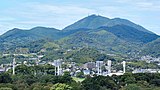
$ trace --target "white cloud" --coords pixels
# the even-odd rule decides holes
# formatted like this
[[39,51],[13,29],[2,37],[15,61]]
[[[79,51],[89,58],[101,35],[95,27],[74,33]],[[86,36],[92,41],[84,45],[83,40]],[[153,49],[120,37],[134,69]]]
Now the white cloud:
[[71,6],[59,6],[44,4],[36,4],[38,5],[33,5],[31,6],[34,10],[46,13],[62,14],[68,14],[66,13],[73,14],[82,14],[80,13],[84,14],[92,12],[94,12],[94,10],[89,9],[81,7]]
[[128,6],[128,9],[136,8],[136,10],[141,10],[141,11],[145,10],[156,11],[160,11],[160,1],[158,0],[133,0],[135,1],[131,0],[116,0],[112,2],[116,3],[114,4],[117,5],[118,4],[123,5],[120,7],[124,7],[122,6],[126,7],[127,8]]
[[17,19],[15,18],[10,17],[0,16],[0,17],[0,22],[5,21],[13,21]]
[[[45,3],[33,2],[23,3],[16,6],[18,7],[13,7],[5,9],[6,10],[1,11],[0,20],[0,31],[2,30],[3,32],[7,30],[15,27],[24,28],[31,28],[37,26],[41,26],[52,27],[61,29],[68,25],[69,25],[78,20],[88,15],[89,14],[98,14],[103,15],[110,18],[119,17],[128,19],[134,21],[139,24],[142,25],[146,26],[151,24],[153,23],[148,23],[146,23],[148,19],[148,22],[152,19],[149,19],[148,18],[152,18],[151,17],[155,18],[155,13],[159,11],[160,11],[160,2],[155,2],[158,0],[135,0],[133,3],[133,0],[88,0],[87,3],[82,2],[78,3],[74,2],[67,4],[60,4],[62,5],[55,3]],[[154,13],[149,13],[152,12]],[[151,15],[146,15],[149,14]],[[155,24],[158,25],[160,24]]]
[[[158,1],[157,3],[151,2],[137,2],[136,4],[138,8],[142,9],[143,10],[157,11],[160,11],[160,6],[159,5],[160,3]],[[158,3],[159,3],[159,4],[158,5]]]
[[[73,21],[77,20],[83,17],[83,16],[87,16],[90,13],[97,13],[94,10],[82,7],[71,6],[62,6],[46,4],[38,3],[26,3],[22,5],[21,5],[18,7],[12,8],[6,10],[2,12],[7,15],[6,18],[1,18],[0,20],[0,24],[3,24],[3,28],[2,26],[1,29],[2,31],[2,28],[7,29],[13,28],[13,24],[16,27],[20,26],[20,28],[24,28],[26,27],[31,28],[37,26],[44,26],[57,28],[61,29],[65,26],[70,24],[74,22]],[[6,25],[4,24],[3,20],[8,21]],[[2,34],[5,30],[3,30],[4,31],[0,33]],[[11,22],[8,20],[12,20],[12,22]],[[9,28],[4,28],[4,27],[8,27]],[[17,20],[15,19],[16,17],[17,19]],[[11,12],[12,11],[14,12]],[[11,18],[8,18],[9,17]]]
[[[0,35],[4,33],[8,30],[10,30],[16,27],[12,24],[10,23],[2,23],[4,24],[0,24]],[[16,26],[17,26],[17,25],[16,24]]]

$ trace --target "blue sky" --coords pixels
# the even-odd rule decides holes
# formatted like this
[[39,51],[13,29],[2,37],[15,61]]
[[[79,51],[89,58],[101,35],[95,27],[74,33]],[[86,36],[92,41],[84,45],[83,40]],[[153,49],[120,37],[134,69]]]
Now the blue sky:
[[51,27],[59,29],[61,29],[68,25],[69,25],[82,18],[92,14],[97,14],[110,18],[115,18],[117,17],[127,19],[137,24],[141,25],[147,29],[155,33],[160,35],[160,0],[1,0],[0,3],[0,34],[2,34],[8,30],[14,28],[29,29],[38,26]]

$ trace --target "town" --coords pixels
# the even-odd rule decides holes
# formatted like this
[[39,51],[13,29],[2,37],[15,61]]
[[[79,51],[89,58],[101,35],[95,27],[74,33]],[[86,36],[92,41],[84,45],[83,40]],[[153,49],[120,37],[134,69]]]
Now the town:
[[[126,63],[131,63],[131,61],[123,61],[117,64],[121,66],[121,70],[117,70],[111,66],[114,66],[111,60],[103,61],[95,61],[87,62],[83,64],[79,64],[75,62],[71,61],[65,61],[62,59],[53,60],[52,62],[42,61],[40,60],[45,56],[43,55],[37,55],[36,53],[32,53],[32,54],[38,56],[35,58],[28,58],[28,60],[22,62],[18,62],[17,63],[16,58],[13,58],[12,62],[7,64],[1,64],[0,69],[0,73],[10,71],[8,70],[12,70],[12,74],[15,75],[15,68],[20,65],[25,65],[29,67],[30,66],[42,65],[42,66],[47,64],[52,66],[53,68],[54,66],[54,75],[59,76],[59,75],[63,75],[64,72],[70,72],[70,74],[72,77],[76,77],[77,75],[81,74],[81,78],[88,75],[93,77],[95,75],[109,76],[116,75],[124,75],[122,74],[126,73],[126,68],[132,68],[128,66],[127,65]],[[133,73],[160,73],[160,69],[150,68],[143,68],[139,67],[141,68],[133,68],[134,69],[130,72]],[[160,65],[160,64],[156,62],[159,62],[160,60],[160,58],[153,58],[150,56],[142,56],[139,61],[144,61],[148,63],[155,62],[158,64],[156,65]],[[14,56],[22,55],[26,55],[24,54],[14,54]],[[9,54],[3,54],[3,56],[7,56]],[[115,62],[114,60],[113,62]],[[30,63],[31,62],[33,63]]]

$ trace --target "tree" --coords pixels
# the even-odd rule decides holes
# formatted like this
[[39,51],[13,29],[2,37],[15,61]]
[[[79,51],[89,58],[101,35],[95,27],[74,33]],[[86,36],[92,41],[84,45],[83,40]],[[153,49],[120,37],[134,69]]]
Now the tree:
[[16,88],[15,85],[8,83],[1,83],[0,86],[0,90],[13,90],[11,89],[16,90],[18,89]]
[[23,74],[21,75],[31,74],[32,72],[30,68],[31,67],[29,67],[25,65],[20,65],[16,67],[15,70],[16,74]]
[[76,77],[83,78],[84,78],[84,73],[82,72],[77,72]]
[[64,75],[60,77],[60,82],[63,83],[69,83],[73,82],[73,80],[70,74],[70,72],[64,72]]
[[153,79],[152,81],[151,79],[151,84],[155,85],[156,86],[160,86],[160,79]]
[[1,87],[0,90],[14,90],[11,88],[5,87]]
[[94,76],[96,77],[91,78],[93,77],[89,77],[85,79],[82,83],[82,86],[84,90],[101,90],[101,88],[105,89],[103,88],[107,89],[116,90],[118,89],[118,86],[113,79],[114,78],[112,78],[108,76],[107,77],[103,76]]
[[0,76],[0,83],[11,83],[12,81],[12,80],[9,74],[5,73],[1,73]]
[[52,90],[72,90],[72,87],[66,84],[58,83],[54,85],[49,89]]
[[141,90],[141,88],[135,84],[130,84],[123,89],[125,90]]

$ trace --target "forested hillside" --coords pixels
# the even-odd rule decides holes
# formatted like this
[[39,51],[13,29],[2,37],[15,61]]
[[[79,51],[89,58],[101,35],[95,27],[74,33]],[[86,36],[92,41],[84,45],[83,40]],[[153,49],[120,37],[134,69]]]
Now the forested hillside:
[[[118,18],[110,19],[102,16],[93,15],[86,17],[68,26],[62,30],[54,29],[56,28],[36,27],[29,30],[23,30],[16,28],[9,31],[0,36],[0,51],[6,53],[13,52],[18,48],[28,48],[28,49],[30,53],[35,52],[35,53],[40,51],[41,49],[45,49],[44,44],[48,42],[56,43],[60,48],[59,49],[65,50],[75,48],[79,48],[86,47],[93,48],[101,52],[105,52],[107,54],[117,54],[126,55],[130,54],[136,56],[133,54],[144,55],[150,55],[158,57],[159,56],[159,52],[157,48],[160,48],[160,46],[158,42],[159,40],[159,36],[149,31],[141,26],[130,21],[125,19]],[[154,48],[151,47],[154,46]]]

